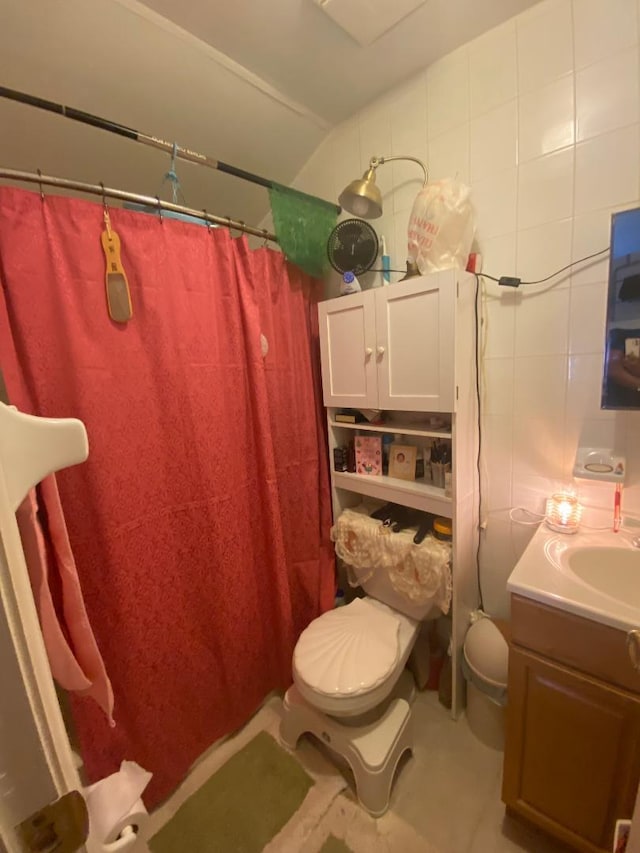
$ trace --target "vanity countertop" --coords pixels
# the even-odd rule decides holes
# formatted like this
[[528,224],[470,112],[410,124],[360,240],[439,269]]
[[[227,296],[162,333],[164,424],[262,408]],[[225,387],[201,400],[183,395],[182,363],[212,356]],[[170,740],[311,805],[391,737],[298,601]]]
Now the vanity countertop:
[[571,535],[554,532],[543,523],[533,537],[509,578],[507,587],[510,592],[625,631],[640,627],[640,549],[631,543],[640,534],[639,530],[603,531],[594,532],[581,530]]

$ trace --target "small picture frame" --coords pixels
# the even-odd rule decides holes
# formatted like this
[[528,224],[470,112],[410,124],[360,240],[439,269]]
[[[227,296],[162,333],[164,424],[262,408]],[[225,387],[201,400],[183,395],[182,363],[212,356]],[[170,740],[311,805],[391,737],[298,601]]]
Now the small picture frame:
[[356,436],[355,441],[356,473],[360,474],[378,476],[382,475],[382,444],[380,436]]
[[415,480],[417,448],[414,446],[393,443],[390,447],[389,456],[389,476],[392,477],[407,480]]

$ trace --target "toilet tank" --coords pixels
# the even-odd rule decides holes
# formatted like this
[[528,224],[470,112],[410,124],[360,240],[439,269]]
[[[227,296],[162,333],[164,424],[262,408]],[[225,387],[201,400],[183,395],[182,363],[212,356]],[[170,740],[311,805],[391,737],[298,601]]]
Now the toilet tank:
[[379,568],[368,572],[357,570],[352,572],[368,596],[382,602],[392,608],[418,621],[425,621],[437,618],[443,614],[438,606],[429,602],[425,604],[417,604],[411,601],[408,597],[394,589],[386,569]]
[[[370,517],[371,506],[364,504],[343,510],[331,531],[331,537],[335,545],[337,556],[347,565],[350,583],[356,581],[369,597],[377,600],[416,621],[436,619],[442,614],[439,604],[447,607],[446,579],[441,577],[440,589],[436,593],[437,597],[431,598],[425,603],[418,603],[412,600],[402,587],[405,582],[412,579],[414,570],[420,575],[426,568],[428,574],[430,556],[435,559],[440,571],[444,569],[443,561],[450,560],[450,547],[442,550],[444,543],[439,543],[435,552],[429,544],[429,537],[420,545],[414,544],[415,530],[409,528],[396,532],[381,528],[381,522]],[[402,588],[396,589],[389,573],[395,574],[394,581]],[[414,554],[412,549],[418,549],[420,553]],[[383,540],[381,533],[389,534]],[[410,553],[413,559],[407,560]]]

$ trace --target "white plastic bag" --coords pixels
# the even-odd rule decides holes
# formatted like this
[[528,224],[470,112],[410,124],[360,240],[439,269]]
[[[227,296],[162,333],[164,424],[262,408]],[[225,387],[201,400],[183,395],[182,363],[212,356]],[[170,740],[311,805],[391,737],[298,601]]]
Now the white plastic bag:
[[444,179],[429,184],[420,191],[414,202],[409,222],[408,233],[408,256],[417,263],[419,270],[423,274],[451,268],[466,268],[475,230],[474,216],[470,198],[470,187],[454,179]]

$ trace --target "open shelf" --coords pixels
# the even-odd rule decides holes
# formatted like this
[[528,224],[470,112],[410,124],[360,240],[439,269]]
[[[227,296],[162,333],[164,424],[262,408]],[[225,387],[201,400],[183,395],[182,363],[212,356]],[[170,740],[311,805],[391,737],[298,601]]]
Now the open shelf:
[[436,429],[426,426],[422,427],[414,422],[410,424],[404,424],[400,422],[388,422],[381,424],[374,424],[366,422],[362,423],[347,423],[336,421],[330,418],[329,422],[330,426],[349,429],[383,433],[409,435],[424,437],[446,438],[451,439],[452,434],[450,429],[446,428]]
[[453,505],[452,498],[444,494],[444,490],[420,481],[411,481],[383,476],[377,476],[333,471],[333,480],[334,486],[388,502],[404,505],[420,510],[451,518]]

